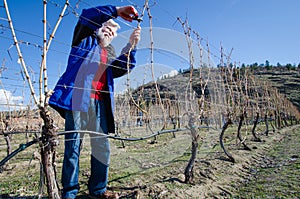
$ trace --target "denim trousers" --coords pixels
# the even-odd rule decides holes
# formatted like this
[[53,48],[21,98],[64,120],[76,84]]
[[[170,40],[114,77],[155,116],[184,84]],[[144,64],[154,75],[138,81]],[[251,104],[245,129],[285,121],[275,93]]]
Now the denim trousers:
[[[88,190],[91,195],[99,195],[105,193],[108,180],[108,175],[110,156],[110,147],[108,138],[104,136],[94,134],[90,134],[91,148],[91,174],[88,183]],[[79,169],[79,162],[80,150],[83,136],[82,132],[65,133],[65,147],[62,174],[62,184],[63,188],[62,193],[62,198],[75,198],[80,188],[78,181]],[[65,116],[65,131],[84,130],[104,133],[108,135],[108,130],[106,112],[106,107],[104,101],[101,100],[91,99],[88,112],[72,111],[66,111]]]

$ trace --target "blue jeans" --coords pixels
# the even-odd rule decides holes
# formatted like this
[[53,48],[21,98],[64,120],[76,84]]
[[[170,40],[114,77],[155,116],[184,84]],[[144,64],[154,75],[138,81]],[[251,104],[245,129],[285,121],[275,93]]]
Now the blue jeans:
[[[108,179],[108,175],[110,156],[110,147],[108,138],[98,135],[90,134],[91,146],[91,173],[88,184],[89,193],[92,195],[96,195],[103,194],[106,190]],[[79,190],[78,176],[79,172],[79,160],[81,144],[82,142],[81,138],[82,133],[75,132],[65,134],[65,148],[62,172],[62,185],[63,187],[62,198],[75,198]],[[65,116],[65,131],[76,130],[84,130],[100,132],[107,134],[108,130],[106,112],[106,107],[103,101],[91,99],[88,112],[70,111],[66,111]]]

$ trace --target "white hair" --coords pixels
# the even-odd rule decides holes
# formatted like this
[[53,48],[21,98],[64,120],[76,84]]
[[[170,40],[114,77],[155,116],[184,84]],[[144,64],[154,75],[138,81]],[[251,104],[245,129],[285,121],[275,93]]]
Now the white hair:
[[109,19],[109,20],[103,23],[102,25],[105,26],[103,25],[108,25],[114,27],[116,27],[118,31],[120,28],[121,28],[119,24],[112,19]]
[[107,39],[102,32],[102,28],[106,26],[110,27],[114,29],[115,29],[114,36],[113,38],[117,36],[117,30],[120,29],[120,25],[113,20],[114,19],[109,19],[108,21],[104,22],[100,28],[96,30],[96,34],[99,39],[100,39],[102,44],[105,48],[107,46],[111,43],[111,39]]
[[102,26],[102,27],[105,26],[109,26],[115,28],[116,28],[115,37],[117,36],[117,31],[121,28],[119,24],[112,19],[109,19],[109,20],[103,23]]

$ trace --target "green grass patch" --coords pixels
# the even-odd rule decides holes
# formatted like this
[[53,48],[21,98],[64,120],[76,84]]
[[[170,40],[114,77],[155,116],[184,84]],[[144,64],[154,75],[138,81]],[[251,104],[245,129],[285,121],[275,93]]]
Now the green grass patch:
[[300,149],[299,145],[300,141],[300,129],[297,130],[289,132],[289,135],[285,135],[284,139],[276,143],[274,147],[272,147],[270,151],[268,151],[264,162],[261,166],[256,168],[257,171],[254,175],[255,179],[251,181],[244,186],[240,188],[238,192],[233,198],[284,198],[288,199],[293,198],[300,198],[300,183],[299,179],[300,173]]

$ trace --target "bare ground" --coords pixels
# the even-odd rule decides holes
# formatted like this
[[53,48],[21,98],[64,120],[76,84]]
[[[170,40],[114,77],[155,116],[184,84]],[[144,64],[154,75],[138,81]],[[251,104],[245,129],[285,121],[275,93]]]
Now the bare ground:
[[[284,168],[288,165],[298,165],[298,177],[300,160],[299,141],[300,125],[285,128],[275,132],[270,132],[269,136],[258,134],[263,142],[254,142],[249,134],[244,133],[245,140],[251,151],[243,150],[241,144],[236,142],[235,128],[228,132],[225,137],[226,146],[235,158],[235,164],[227,161],[218,143],[219,131],[204,131],[200,133],[202,138],[194,167],[193,184],[184,184],[184,170],[190,155],[190,144],[191,140],[188,132],[177,133],[174,139],[171,134],[159,136],[156,141],[142,141],[125,143],[124,149],[119,141],[112,140],[111,144],[112,152],[111,160],[109,189],[118,192],[122,198],[201,198],[299,198],[300,181],[293,177],[294,173],[288,173],[285,179],[291,184],[289,195],[276,197],[276,189],[272,189],[273,183],[272,179],[280,179],[273,176],[267,180],[272,186],[267,190],[262,188],[261,192],[267,192],[271,194],[266,197],[255,196],[251,195],[257,187],[248,185],[258,183],[261,168],[277,165],[277,174],[283,177],[282,173],[278,172],[278,168]],[[37,158],[32,158],[39,148],[34,146],[33,151],[24,153],[23,156],[18,156],[17,161],[11,161],[6,170],[0,174],[0,197],[5,198],[32,198],[38,196],[39,172],[39,162]],[[89,144],[87,139],[82,152],[80,179],[81,189],[77,198],[87,198],[88,193],[86,186],[89,173]],[[61,143],[58,149],[57,167],[59,172],[57,177],[60,178],[60,173],[63,147]],[[243,129],[247,133],[250,129]],[[276,146],[281,145],[281,149]]]
[[[135,175],[129,179],[135,179],[127,185],[135,190],[135,194],[141,198],[254,198],[248,193],[246,194],[240,191],[241,187],[245,186],[250,182],[254,182],[256,177],[257,171],[262,167],[270,167],[270,161],[271,153],[276,153],[282,160],[272,159],[272,164],[284,166],[288,164],[299,164],[299,135],[300,131],[299,126],[294,126],[283,129],[270,134],[268,137],[260,135],[264,142],[245,141],[252,151],[243,150],[239,144],[233,143],[226,145],[234,157],[237,163],[232,163],[226,160],[222,152],[219,147],[212,144],[209,151],[206,146],[200,148],[197,160],[194,169],[194,179],[193,184],[188,185],[183,183],[184,179],[183,171],[187,163],[185,158],[175,160],[167,164],[146,173]],[[299,187],[300,183],[293,175],[297,175],[293,173],[285,176],[287,181],[292,181],[295,186],[290,195],[276,197],[276,190],[271,189],[268,197],[261,198],[300,198]],[[111,188],[121,191],[123,198],[127,198],[128,192],[122,190],[123,186],[123,181],[119,184],[113,181],[111,184]],[[210,132],[210,134],[206,136],[206,140],[213,141],[212,137],[217,138],[215,133]],[[285,145],[279,150],[273,149],[280,144]],[[272,187],[272,179],[269,180]],[[282,164],[283,160],[287,164]],[[297,173],[299,177],[299,169]],[[287,147],[291,150],[286,150]],[[252,187],[254,190],[256,187]],[[273,176],[272,178],[277,179]]]

